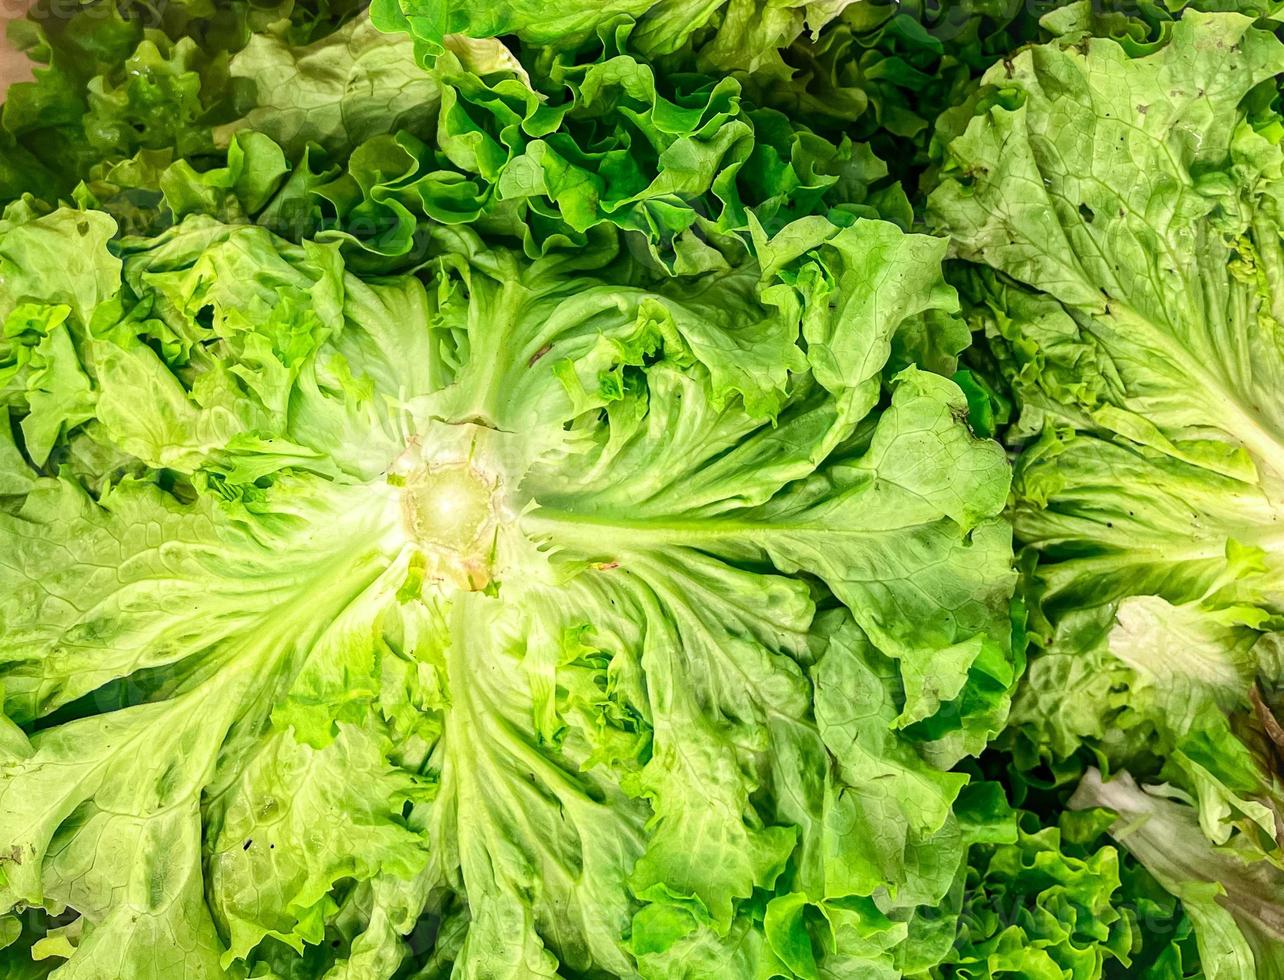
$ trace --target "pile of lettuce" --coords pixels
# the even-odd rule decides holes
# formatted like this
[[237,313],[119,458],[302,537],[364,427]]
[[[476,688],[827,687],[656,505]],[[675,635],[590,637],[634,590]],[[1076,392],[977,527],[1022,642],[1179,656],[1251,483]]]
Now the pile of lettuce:
[[47,2],[9,29],[38,66],[0,108],[0,698],[0,975],[9,980],[527,980],[982,980],[1284,980],[1284,41],[1276,2],[720,0],[222,0]]

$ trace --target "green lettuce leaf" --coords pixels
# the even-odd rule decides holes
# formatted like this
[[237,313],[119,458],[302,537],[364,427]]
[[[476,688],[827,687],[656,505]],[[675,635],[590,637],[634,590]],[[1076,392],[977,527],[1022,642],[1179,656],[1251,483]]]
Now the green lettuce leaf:
[[228,77],[254,89],[253,109],[217,133],[247,129],[270,137],[292,158],[312,143],[336,153],[373,137],[402,129],[421,131],[430,125],[436,113],[440,93],[435,79],[415,64],[410,38],[392,39],[374,29],[368,17],[356,17],[332,33],[305,47],[291,45],[289,38],[267,33],[256,34],[229,60]]
[[782,81],[794,74],[781,52],[806,34],[815,37],[849,7],[865,8],[864,0],[778,0],[756,5],[740,0],[614,0],[606,5],[575,2],[559,5],[554,17],[545,5],[520,1],[491,7],[465,0],[461,3],[417,3],[406,0],[381,0],[373,6],[376,18],[389,28],[411,32],[429,58],[449,44],[452,35],[486,38],[513,33],[527,43],[542,46],[569,46],[590,36],[603,25],[635,17],[637,25],[634,37],[638,52],[653,62],[679,52],[688,55],[699,71],[714,76],[747,73]]

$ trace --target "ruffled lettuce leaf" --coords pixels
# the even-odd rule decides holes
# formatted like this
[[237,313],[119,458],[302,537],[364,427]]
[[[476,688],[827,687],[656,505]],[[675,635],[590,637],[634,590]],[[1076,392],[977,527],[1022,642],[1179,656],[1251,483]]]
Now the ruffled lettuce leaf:
[[925,177],[924,188],[934,186],[943,140],[933,130],[949,132],[960,118],[965,123],[969,104],[991,97],[1001,87],[983,82],[982,75],[1026,44],[1062,37],[1112,37],[1137,54],[1163,46],[1183,9],[1234,11],[1261,17],[1277,17],[1281,6],[1274,0],[1207,0],[1140,4],[1092,3],[1087,0],[955,0],[951,3],[867,0],[658,0],[615,0],[609,3],[560,3],[554,12],[547,4],[516,2],[496,5],[465,0],[381,0],[371,7],[380,28],[413,38],[425,66],[461,39],[512,38],[523,61],[538,61],[594,45],[595,37],[628,25],[633,52],[665,74],[735,78],[755,104],[778,110],[837,141],[847,136],[869,142],[910,189]]
[[522,0],[488,5],[469,1],[380,0],[371,6],[376,22],[386,29],[405,31],[416,39],[423,57],[429,61],[444,49],[452,35],[486,38],[512,34],[537,45],[571,44],[592,35],[601,24],[630,17],[638,22],[637,42],[639,52],[651,59],[693,46],[700,48],[700,70],[715,74],[759,68],[786,79],[790,72],[778,52],[806,31],[816,34],[856,0],[777,0],[756,6],[740,0],[615,0],[601,5],[574,0],[551,9],[547,4]]
[[982,817],[1001,816],[974,825],[975,840],[966,877],[955,887],[962,909],[951,948],[930,975],[975,978],[1018,976],[1042,978],[1107,976],[1126,968],[1141,969],[1170,938],[1155,940],[1165,926],[1182,927],[1173,899],[1131,871],[1116,849],[1100,841],[1109,819],[1084,820],[1083,815],[1062,812],[1056,822],[1044,826],[1033,812],[1009,810],[999,787],[981,782],[970,789],[969,812]]
[[[908,226],[911,214],[903,192],[887,181],[888,167],[863,145],[823,140],[778,112],[753,107],[732,77],[663,76],[638,57],[627,28],[604,32],[597,48],[568,52],[527,72],[499,41],[454,36],[428,72],[416,65],[409,36],[379,34],[364,15],[302,50],[270,35],[257,35],[231,60],[230,73],[243,80],[258,79],[252,109],[212,133],[226,153],[220,165],[199,167],[157,151],[97,167],[77,200],[108,211],[136,232],[157,233],[188,213],[205,213],[225,221],[256,221],[285,238],[342,242],[349,264],[367,273],[406,269],[423,260],[431,244],[427,227],[474,224],[489,238],[516,241],[530,258],[560,249],[594,247],[600,238],[621,234],[659,268],[688,275],[736,263],[751,212],[771,235],[798,217],[830,212],[837,222],[878,215]],[[381,82],[372,89],[368,77],[376,68]]]
[[1215,848],[1201,832],[1194,808],[1178,794],[1144,790],[1125,774],[1106,782],[1096,770],[1089,771],[1070,803],[1074,808],[1112,812],[1115,819],[1110,831],[1170,893],[1180,898],[1185,912],[1196,925],[1200,957],[1206,976],[1213,980],[1246,977],[1273,978],[1284,974],[1284,911],[1279,902],[1284,876],[1279,867],[1261,861],[1253,862],[1231,848]]

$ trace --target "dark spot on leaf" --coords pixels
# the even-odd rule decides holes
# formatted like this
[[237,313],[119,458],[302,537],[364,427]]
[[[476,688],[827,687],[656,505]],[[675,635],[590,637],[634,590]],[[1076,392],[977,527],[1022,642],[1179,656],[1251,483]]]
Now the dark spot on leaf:
[[251,838],[245,841],[243,846],[243,850],[246,851],[250,848],[253,842]]
[[1278,758],[1284,760],[1284,727],[1280,723],[1276,715],[1267,704],[1258,686],[1255,683],[1249,695],[1261,726],[1273,744]]
[[88,221],[81,220],[77,225],[78,234],[83,237],[89,233],[90,227]]
[[542,358],[552,350],[552,344],[546,344],[535,352],[528,361],[528,366],[533,366]]
[[1078,210],[1080,215],[1087,223],[1092,223],[1095,218],[1095,212],[1086,203],[1080,203]]

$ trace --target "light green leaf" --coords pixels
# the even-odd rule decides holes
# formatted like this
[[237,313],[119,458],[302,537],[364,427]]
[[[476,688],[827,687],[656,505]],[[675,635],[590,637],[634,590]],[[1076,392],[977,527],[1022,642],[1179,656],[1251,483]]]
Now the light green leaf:
[[46,305],[66,304],[82,327],[89,324],[98,305],[113,298],[119,290],[120,262],[106,247],[118,230],[111,218],[100,212],[64,209],[17,224],[0,223],[0,278],[6,286],[0,301],[0,320],[6,319],[20,303],[35,302]]
[[371,137],[404,129],[425,133],[431,124],[440,98],[438,81],[416,63],[411,37],[383,35],[365,15],[355,17],[334,33],[303,47],[292,46],[285,38],[266,33],[255,33],[230,61],[229,74],[258,89],[253,108],[246,116],[220,129],[219,138],[226,140],[243,130],[266,134],[292,158],[311,142],[331,150],[351,147]]

